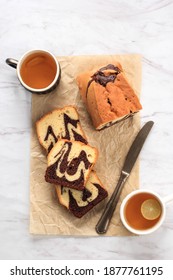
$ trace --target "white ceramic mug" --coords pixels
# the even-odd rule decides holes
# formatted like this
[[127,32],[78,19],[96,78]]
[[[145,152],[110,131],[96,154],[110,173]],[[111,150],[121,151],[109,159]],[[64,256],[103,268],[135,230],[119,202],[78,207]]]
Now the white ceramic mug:
[[[58,85],[60,78],[61,71],[59,63],[54,55],[48,51],[44,50],[40,50],[36,49],[38,50],[31,50],[27,52],[21,57],[19,61],[15,59],[11,58],[7,58],[6,61],[6,63],[17,70],[17,75],[20,82],[26,89],[33,93],[40,94],[44,94],[49,92],[56,88],[57,84]],[[21,74],[21,69],[22,65],[28,60],[30,56],[34,56],[36,57],[40,55],[45,56],[46,58],[46,56],[50,58],[54,64],[55,70],[56,68],[54,77],[48,85],[44,87],[40,88],[35,88],[30,86],[25,82],[24,81]]]
[[[166,203],[172,201],[173,199],[173,194],[165,197],[163,198],[161,198],[161,196],[153,191],[145,189],[141,189],[132,192],[125,197],[120,207],[120,217],[123,224],[129,231],[135,234],[140,235],[144,235],[152,233],[158,229],[161,226],[165,219],[166,211]],[[161,215],[157,223],[152,227],[144,230],[140,230],[136,229],[129,225],[127,221],[126,222],[125,212],[125,208],[129,199],[138,194],[140,193],[145,193],[150,194],[156,197],[156,199],[160,203],[162,210],[161,208]]]

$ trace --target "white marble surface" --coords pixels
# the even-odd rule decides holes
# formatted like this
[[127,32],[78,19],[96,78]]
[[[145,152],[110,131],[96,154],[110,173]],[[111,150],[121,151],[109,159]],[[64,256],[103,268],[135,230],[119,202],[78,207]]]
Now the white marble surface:
[[0,109],[0,177],[0,259],[173,259],[173,203],[168,205],[166,219],[163,226],[156,232],[149,236],[137,237],[114,237],[110,238],[102,237],[94,238],[36,237],[29,235],[29,160],[31,95],[19,84],[14,70],[5,64],[5,58],[10,57],[18,58],[27,50],[35,48],[45,48],[58,55],[141,53],[143,57],[143,68],[142,99],[143,109],[141,114],[143,123],[149,120],[155,121],[155,125],[150,136],[143,149],[140,158],[141,162],[140,175],[141,187],[155,190],[163,196],[173,193],[173,84],[173,0],[149,0],[115,1],[89,0],[85,1],[75,0],[44,0],[40,1],[36,0],[23,1],[19,0],[0,0]]

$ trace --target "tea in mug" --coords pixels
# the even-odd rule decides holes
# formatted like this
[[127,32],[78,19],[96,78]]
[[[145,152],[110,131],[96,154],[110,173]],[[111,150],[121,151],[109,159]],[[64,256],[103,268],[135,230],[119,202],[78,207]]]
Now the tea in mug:
[[[138,193],[130,198],[127,202],[124,209],[125,218],[127,223],[133,228],[137,230],[145,230],[153,227],[159,220],[161,216],[161,206],[158,200],[153,194],[147,193]],[[153,214],[149,213],[150,211],[149,206],[150,208],[151,204],[153,204],[154,208],[153,210],[151,207],[152,213]]]
[[52,57],[47,53],[37,52],[39,53],[34,53],[30,55],[26,58],[21,66],[20,72],[22,79],[26,85],[27,85],[32,88],[36,89],[40,89],[48,87],[53,81],[56,75],[57,68],[56,63]]

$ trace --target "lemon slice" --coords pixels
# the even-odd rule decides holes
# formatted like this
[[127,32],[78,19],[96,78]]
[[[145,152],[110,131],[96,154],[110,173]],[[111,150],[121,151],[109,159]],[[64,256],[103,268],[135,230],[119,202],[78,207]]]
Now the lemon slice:
[[147,200],[146,200],[142,203],[141,208],[141,212],[144,218],[148,220],[154,220],[158,218],[160,216],[161,212],[161,206],[159,202],[157,200],[153,199],[149,199]]

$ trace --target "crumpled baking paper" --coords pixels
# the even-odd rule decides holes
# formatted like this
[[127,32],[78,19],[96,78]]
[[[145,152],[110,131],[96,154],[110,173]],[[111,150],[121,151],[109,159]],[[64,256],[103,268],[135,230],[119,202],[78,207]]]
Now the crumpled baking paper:
[[[96,131],[93,126],[91,120],[81,99],[75,77],[81,72],[101,67],[110,63],[115,64],[118,60],[123,68],[129,82],[139,97],[141,86],[141,56],[134,54],[128,55],[78,56],[57,57],[61,67],[61,78],[60,83],[54,91],[48,94],[42,95],[32,94],[32,120],[31,143],[31,150],[30,154],[31,158],[30,179],[30,234],[76,236],[100,236],[95,232],[95,227],[109,198],[106,199],[95,207],[80,219],[73,216],[66,208],[59,204],[56,194],[54,185],[45,182],[44,176],[47,165],[46,154],[38,141],[35,128],[35,122],[46,113],[54,109],[68,105],[76,105],[79,115],[81,124],[91,146],[97,147],[99,154],[97,162],[94,168],[102,182],[108,191],[110,197],[117,183],[128,150],[136,135],[140,128],[140,112],[133,117],[121,122],[101,131]],[[124,236],[132,234],[125,229],[120,220],[119,210],[121,202],[126,195],[139,187],[139,159],[138,159],[123,189],[119,202],[115,211],[108,230],[105,236]]]

